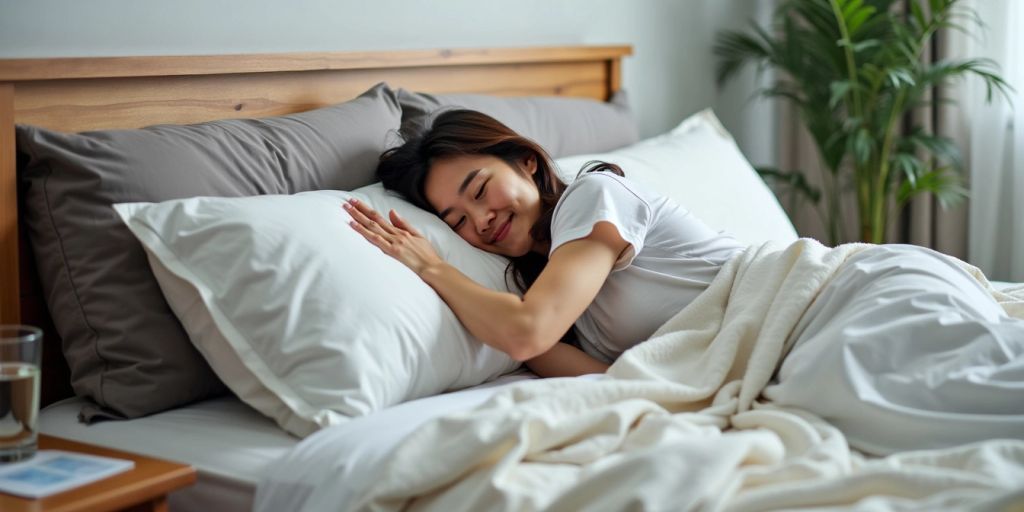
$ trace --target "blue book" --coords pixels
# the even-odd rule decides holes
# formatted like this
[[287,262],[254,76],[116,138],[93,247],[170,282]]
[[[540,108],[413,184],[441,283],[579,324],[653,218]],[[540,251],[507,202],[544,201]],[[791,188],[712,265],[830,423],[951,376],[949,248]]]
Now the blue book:
[[14,463],[0,465],[0,492],[31,498],[44,497],[77,487],[130,470],[134,467],[134,461],[58,450],[39,450],[32,458]]

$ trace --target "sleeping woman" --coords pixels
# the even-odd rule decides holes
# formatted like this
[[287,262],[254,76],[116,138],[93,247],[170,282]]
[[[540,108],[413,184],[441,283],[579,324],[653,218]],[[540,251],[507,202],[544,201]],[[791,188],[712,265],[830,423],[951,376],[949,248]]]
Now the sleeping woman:
[[[709,227],[682,206],[626,178],[618,165],[591,162],[569,186],[561,182],[545,150],[490,117],[470,110],[450,110],[437,115],[430,127],[383,154],[377,172],[385,187],[398,192],[414,204],[436,214],[472,246],[510,258],[510,272],[523,295],[494,291],[477,284],[441,259],[429,242],[393,211],[386,218],[354,199],[345,205],[355,229],[376,246],[414,271],[444,299],[467,329],[481,341],[525,363],[539,376],[568,376],[603,372],[623,351],[644,340],[705,290],[728,260],[747,248],[736,240]],[[792,406],[810,410],[848,430],[891,431],[876,451],[914,448],[921,432],[947,420],[941,444],[957,444],[979,439],[1024,436],[1024,321],[1009,317],[986,290],[950,258],[921,247],[887,245],[858,252],[845,263],[798,322],[789,357],[800,351],[816,363],[787,367],[785,359],[765,396],[786,396]],[[884,396],[864,401],[865,389]]]

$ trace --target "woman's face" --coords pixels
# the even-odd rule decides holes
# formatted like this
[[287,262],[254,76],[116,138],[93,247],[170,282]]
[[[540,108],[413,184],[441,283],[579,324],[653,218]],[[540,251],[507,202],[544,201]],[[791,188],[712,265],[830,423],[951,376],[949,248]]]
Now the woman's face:
[[489,252],[512,257],[522,256],[537,248],[529,232],[542,213],[539,192],[531,177],[537,170],[536,158],[529,158],[521,163],[522,173],[497,157],[486,155],[460,155],[437,160],[432,164],[425,181],[425,194],[428,201],[444,221],[461,237],[476,247]]

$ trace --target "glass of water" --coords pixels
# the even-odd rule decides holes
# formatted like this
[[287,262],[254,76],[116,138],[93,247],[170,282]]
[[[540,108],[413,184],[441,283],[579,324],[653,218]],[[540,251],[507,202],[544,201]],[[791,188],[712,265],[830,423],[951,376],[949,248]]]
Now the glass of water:
[[0,463],[13,462],[29,458],[35,454],[37,443],[37,423],[40,395],[40,369],[42,346],[42,331],[35,327],[20,325],[0,325]]

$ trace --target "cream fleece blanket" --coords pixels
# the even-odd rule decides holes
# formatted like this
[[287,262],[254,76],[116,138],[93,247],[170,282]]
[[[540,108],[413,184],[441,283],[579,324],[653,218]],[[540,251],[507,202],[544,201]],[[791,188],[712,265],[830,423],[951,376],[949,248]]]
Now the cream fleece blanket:
[[[500,393],[478,409],[430,422],[399,445],[380,479],[356,508],[371,510],[762,510],[801,507],[943,510],[953,508],[1001,510],[1010,503],[1024,504],[1024,441],[994,440],[949,449],[899,453],[882,459],[868,459],[850,450],[841,432],[815,416],[757,401],[786,351],[785,341],[818,292],[846,259],[869,245],[847,245],[830,249],[810,240],[801,240],[780,251],[770,245],[751,248],[728,263],[707,290],[660,329],[653,338],[626,352],[601,380],[551,379],[526,382]],[[1011,316],[1024,317],[1024,288],[993,294]],[[981,272],[964,264],[969,271],[991,289]]]

